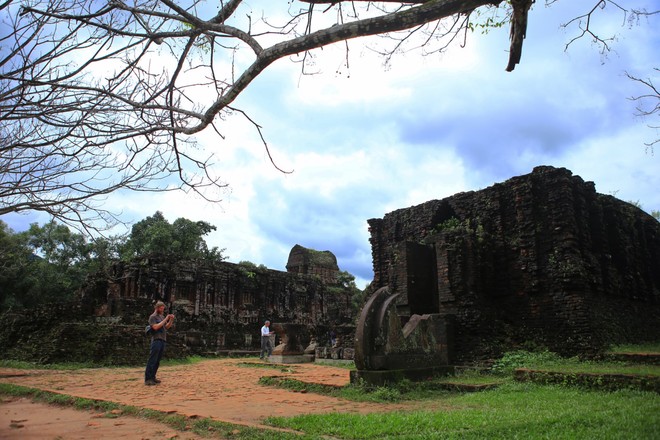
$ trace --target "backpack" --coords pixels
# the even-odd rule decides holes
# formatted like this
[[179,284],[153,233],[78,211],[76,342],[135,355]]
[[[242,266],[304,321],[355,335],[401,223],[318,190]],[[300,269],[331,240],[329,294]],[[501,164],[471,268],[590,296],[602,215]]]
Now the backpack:
[[145,336],[151,336],[153,334],[153,330],[150,324],[146,326],[145,331]]

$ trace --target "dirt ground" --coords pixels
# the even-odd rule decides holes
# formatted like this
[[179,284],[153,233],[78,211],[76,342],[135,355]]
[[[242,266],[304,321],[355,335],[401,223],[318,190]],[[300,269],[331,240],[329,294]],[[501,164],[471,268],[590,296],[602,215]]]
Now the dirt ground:
[[[252,359],[218,359],[203,361],[192,365],[161,367],[158,374],[163,383],[156,386],[144,386],[144,368],[86,369],[73,371],[21,370],[0,368],[0,382],[14,384],[73,396],[107,401],[188,416],[206,418],[242,425],[261,426],[264,418],[271,416],[292,416],[312,413],[393,411],[399,405],[393,405],[347,401],[317,394],[291,391],[258,385],[261,376],[284,376],[310,383],[344,385],[349,382],[349,370],[337,367],[312,364],[287,364],[284,372],[279,369],[252,367],[248,363],[263,363]],[[181,433],[158,423],[117,414],[117,418],[106,418],[92,412],[35,403],[23,398],[4,398],[0,403],[0,439],[83,439],[114,438],[137,439],[198,439],[194,434]]]

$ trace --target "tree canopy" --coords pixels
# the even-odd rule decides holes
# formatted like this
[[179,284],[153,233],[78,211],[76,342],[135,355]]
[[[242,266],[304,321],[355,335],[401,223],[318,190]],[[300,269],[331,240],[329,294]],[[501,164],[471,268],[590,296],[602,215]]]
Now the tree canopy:
[[[200,0],[147,0],[98,2],[93,0],[7,1],[0,3],[3,24],[0,35],[0,214],[33,210],[46,212],[62,223],[93,227],[97,219],[112,223],[114,215],[103,208],[103,197],[118,190],[151,191],[189,190],[209,200],[219,201],[227,185],[211,170],[215,158],[199,156],[193,135],[210,128],[222,138],[225,120],[232,115],[245,116],[260,134],[260,126],[243,110],[234,106],[235,99],[265,70],[277,60],[291,58],[306,68],[314,49],[360,37],[386,35],[391,45],[381,50],[384,57],[392,57],[413,40],[426,52],[441,52],[456,39],[465,39],[469,29],[512,23],[511,57],[506,70],[525,60],[521,53],[527,25],[525,20],[534,0],[423,0],[371,2],[322,0],[245,2],[238,0],[207,2]],[[655,13],[624,8],[611,0],[593,0],[585,6],[585,14],[575,18],[579,31],[575,38],[587,36],[606,49],[608,41],[591,28],[590,16],[606,7],[632,17]]]
[[225,260],[221,250],[216,247],[209,249],[204,237],[217,228],[204,221],[192,221],[181,217],[171,224],[166,220],[161,212],[157,211],[154,215],[149,217],[134,224],[125,245],[121,247],[121,259],[128,260],[137,257],[152,255],[162,255],[171,256],[181,259],[191,259],[202,258],[219,261]]
[[204,237],[217,228],[209,223],[180,218],[169,224],[160,211],[152,215],[134,225],[129,235],[121,237],[116,236],[89,241],[83,234],[73,232],[65,225],[52,221],[43,225],[31,224],[28,230],[16,233],[0,220],[0,311],[12,307],[32,307],[41,303],[60,302],[72,299],[85,282],[88,276],[102,273],[119,260],[130,261],[137,258],[152,256],[162,256],[177,259],[205,259],[209,261],[224,261],[223,250],[214,247],[209,249]]

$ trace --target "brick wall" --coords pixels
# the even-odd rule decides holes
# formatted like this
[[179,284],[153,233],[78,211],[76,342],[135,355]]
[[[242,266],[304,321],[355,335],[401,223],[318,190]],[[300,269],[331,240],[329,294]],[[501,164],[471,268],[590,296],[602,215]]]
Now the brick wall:
[[608,344],[660,339],[660,222],[636,207],[610,196],[598,194],[593,183],[584,181],[564,168],[538,167],[533,172],[476,192],[467,192],[388,213],[381,219],[369,219],[374,272],[373,290],[388,285],[392,291],[401,292],[399,308],[403,317],[409,310],[456,316],[456,357],[463,360],[494,356],[513,347],[537,344],[568,354],[597,351]]

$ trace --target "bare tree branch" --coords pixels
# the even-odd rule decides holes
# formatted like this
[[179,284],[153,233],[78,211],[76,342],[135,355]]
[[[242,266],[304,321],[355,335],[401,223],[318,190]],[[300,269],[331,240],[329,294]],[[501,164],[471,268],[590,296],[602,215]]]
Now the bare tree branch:
[[[626,71],[626,76],[630,79],[643,85],[647,92],[643,94],[629,98],[632,100],[638,102],[636,109],[637,111],[637,115],[644,118],[654,116],[652,115],[660,116],[660,91],[654,84],[651,78],[644,79],[634,76],[627,72]],[[657,138],[649,143],[645,143],[646,147],[653,151],[654,146],[660,142],[660,138]],[[649,124],[648,127],[656,131],[660,130],[660,125]],[[660,73],[660,68],[654,68],[655,73]]]
[[[470,21],[481,10],[495,10],[503,2],[513,14],[513,23],[524,32],[519,11],[528,12],[527,0],[434,0],[386,1],[294,0],[281,3],[289,10],[254,15],[253,6],[238,0],[221,0],[218,4],[201,0],[110,0],[102,3],[95,0],[7,0],[0,3],[0,89],[0,214],[33,210],[45,212],[66,223],[90,226],[97,220],[111,221],[117,217],[103,209],[103,198],[116,191],[191,191],[210,201],[219,201],[227,187],[213,170],[214,153],[203,152],[193,136],[211,127],[221,140],[228,117],[245,117],[255,128],[272,163],[276,166],[260,126],[233,103],[255,78],[276,61],[287,57],[308,62],[314,50],[339,42],[346,43],[354,38],[381,35],[390,46],[379,50],[387,59],[412,44],[412,36],[423,35],[421,46],[427,54],[440,51],[474,25]],[[579,24],[585,35],[593,35],[589,20],[595,9],[567,24]],[[280,2],[264,1],[264,8],[277,9]],[[513,56],[513,66],[520,61],[518,50]],[[628,16],[641,17],[640,11],[631,10]],[[596,6],[606,3],[621,7],[609,0],[601,0]]]

